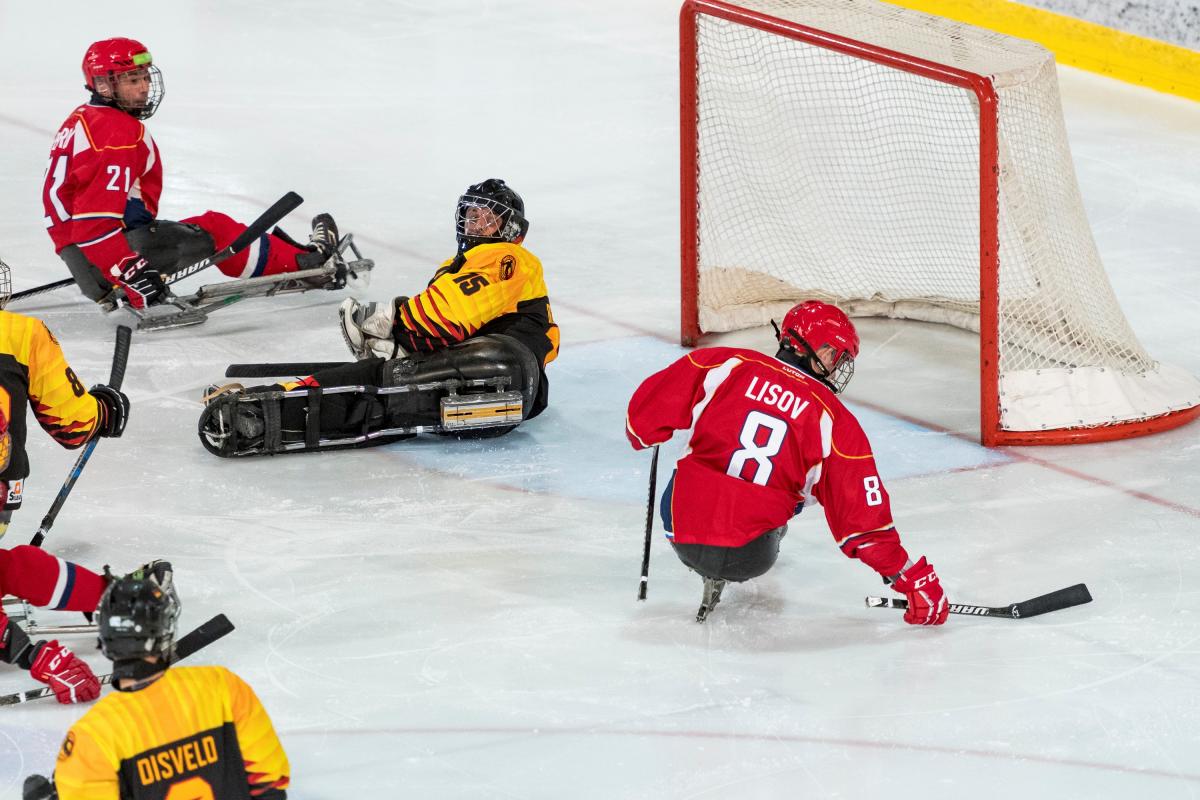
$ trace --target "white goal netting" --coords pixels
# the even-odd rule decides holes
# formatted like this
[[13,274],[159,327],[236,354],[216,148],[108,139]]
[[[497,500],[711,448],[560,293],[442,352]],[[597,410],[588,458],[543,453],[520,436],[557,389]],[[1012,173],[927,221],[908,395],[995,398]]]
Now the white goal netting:
[[1053,55],[1036,44],[869,0],[751,0],[738,6],[870,45],[990,78],[998,100],[999,214],[980,225],[980,104],[974,92],[899,68],[702,12],[696,21],[699,322],[704,331],[732,330],[777,320],[797,299],[816,298],[836,303],[853,314],[923,319],[980,330],[980,230],[995,229],[999,240],[998,340],[1000,428],[1025,431],[1094,426],[1153,417],[1200,404],[1200,383],[1188,374],[1157,362],[1145,352],[1125,319],[1097,254],[1078,191],[1061,112]]

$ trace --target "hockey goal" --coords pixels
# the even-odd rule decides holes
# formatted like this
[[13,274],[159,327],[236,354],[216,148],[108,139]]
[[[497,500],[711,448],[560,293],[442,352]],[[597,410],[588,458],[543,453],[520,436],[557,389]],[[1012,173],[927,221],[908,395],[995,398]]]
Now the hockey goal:
[[712,0],[686,0],[681,12],[682,341],[693,346],[701,334],[768,324],[801,298],[835,302],[850,314],[915,319],[955,325],[981,334],[981,437],[985,446],[1114,440],[1171,428],[1200,415],[1200,382],[1183,370],[1155,361],[1140,345],[1119,306],[1095,247],[1076,182],[1063,123],[1053,55],[1037,44],[871,0],[747,0],[738,5]]

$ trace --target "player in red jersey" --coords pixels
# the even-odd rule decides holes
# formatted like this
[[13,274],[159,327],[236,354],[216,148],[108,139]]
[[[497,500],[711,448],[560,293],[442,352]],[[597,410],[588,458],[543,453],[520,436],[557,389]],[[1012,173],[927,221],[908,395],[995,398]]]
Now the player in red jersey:
[[[230,244],[246,227],[216,210],[175,222],[156,219],[163,182],[163,169],[159,149],[143,122],[156,111],[164,96],[162,76],[146,47],[131,38],[114,38],[92,43],[83,57],[83,74],[92,98],[69,114],[53,140],[43,191],[45,223],[58,254],[66,262],[83,294],[98,302],[106,301],[114,286],[121,288],[133,308],[144,308],[164,296],[163,276],[203,259]],[[315,218],[309,245],[300,245],[278,230],[217,265],[229,277],[249,277],[283,273],[320,266],[332,255],[339,237],[331,216],[322,214]]]
[[[28,601],[34,605],[60,610],[94,612],[107,585],[103,577],[80,566],[56,557],[36,547],[23,545],[9,550],[0,550],[0,595],[11,595]],[[0,661],[18,666],[29,671],[32,677],[49,685],[60,703],[87,702],[99,696],[100,684],[89,666],[56,640],[32,642],[24,630],[0,608]]]
[[705,579],[704,600],[697,618],[702,621],[717,602],[727,581],[741,582],[764,574],[774,563],[789,519],[813,501],[822,505],[834,539],[845,554],[866,563],[908,599],[906,623],[938,626],[947,619],[948,605],[936,573],[923,556],[914,563],[902,545],[892,520],[889,497],[878,474],[868,439],[854,416],[837,397],[850,380],[860,343],[852,322],[840,309],[815,300],[794,306],[784,318],[775,358],[742,348],[720,347],[698,349],[645,380],[634,393],[628,408],[626,433],[635,450],[666,442],[675,430],[691,430],[687,449],[662,496],[661,517],[677,557]]

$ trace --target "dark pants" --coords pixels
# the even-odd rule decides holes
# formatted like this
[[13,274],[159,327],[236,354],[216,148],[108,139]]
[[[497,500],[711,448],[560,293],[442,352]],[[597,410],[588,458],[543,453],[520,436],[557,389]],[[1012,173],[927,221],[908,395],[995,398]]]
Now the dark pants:
[[[765,532],[745,545],[737,547],[697,544],[680,544],[671,539],[671,545],[684,565],[705,577],[736,582],[741,582],[764,575],[776,562],[781,541],[788,527],[783,525]],[[660,507],[664,528],[669,532],[673,531],[670,508],[674,485],[674,473],[664,492]]]

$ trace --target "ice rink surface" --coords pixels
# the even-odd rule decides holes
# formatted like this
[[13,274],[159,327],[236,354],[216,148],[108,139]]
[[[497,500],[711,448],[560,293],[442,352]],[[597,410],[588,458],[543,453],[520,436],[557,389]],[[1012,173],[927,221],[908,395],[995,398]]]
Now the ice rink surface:
[[[208,455],[195,437],[201,390],[231,362],[346,358],[335,320],[340,292],[248,301],[218,313],[202,328],[135,336],[126,382],[135,409],[124,439],[102,442],[46,542],[55,553],[94,568],[128,569],[153,556],[174,561],[188,628],[225,611],[239,630],[196,658],[237,670],[265,701],[292,761],[292,798],[1057,798],[1200,797],[1200,426],[1103,446],[985,450],[978,445],[977,343],[965,332],[917,323],[863,320],[864,347],[847,397],[872,438],[905,545],[935,563],[951,600],[997,606],[1086,581],[1095,603],[1023,622],[955,617],[941,629],[912,629],[895,612],[862,607],[883,588],[871,570],[840,555],[818,511],[795,521],[777,567],[761,580],[733,587],[705,626],[694,622],[701,586],[656,536],[648,601],[635,602],[650,457],[629,450],[622,435],[625,400],[641,378],[679,356],[676,0],[284,3],[55,4],[1,1],[0,12],[0,249],[20,290],[66,275],[42,227],[41,180],[53,132],[84,95],[78,64],[91,40],[125,34],[147,43],[166,79],[166,102],[149,124],[167,168],[161,216],[172,219],[214,208],[248,221],[289,188],[308,198],[286,227],[302,236],[312,215],[328,209],[379,264],[367,298],[415,293],[453,249],[452,207],[467,184],[502,176],[523,194],[532,226],[527,246],[542,259],[564,345],[550,372],[551,410],[508,437],[489,442],[418,441],[359,451],[229,462]],[[1060,68],[1070,142],[1094,233],[1127,317],[1153,356],[1200,374],[1200,105]],[[83,710],[44,702],[0,711],[0,798],[17,798],[23,775],[52,770],[58,740]],[[85,384],[106,379],[116,322],[68,289],[16,308],[47,320]],[[34,431],[26,501],[4,544],[26,542],[75,457]],[[0,693],[29,687],[28,675],[2,668]],[[85,637],[74,642],[99,673],[108,665]],[[759,329],[730,338],[767,349],[771,334]]]

